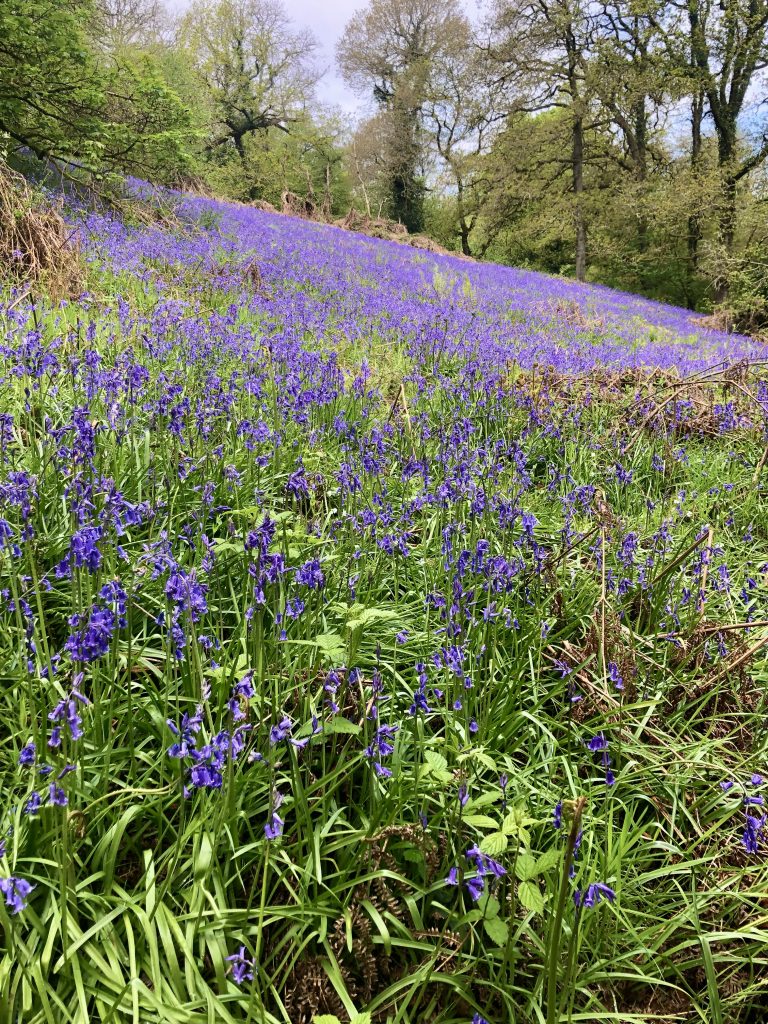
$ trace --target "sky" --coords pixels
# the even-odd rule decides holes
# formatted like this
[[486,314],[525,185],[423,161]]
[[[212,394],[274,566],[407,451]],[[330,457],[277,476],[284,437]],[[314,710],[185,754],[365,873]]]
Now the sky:
[[[345,85],[336,69],[335,54],[336,44],[352,14],[366,6],[366,0],[282,0],[283,5],[296,27],[309,27],[319,42],[318,63],[326,72],[317,89],[318,97],[323,104],[340,107],[347,114],[354,115],[360,112],[366,103]],[[475,18],[483,0],[465,0],[463,5],[469,16]],[[167,7],[176,12],[183,11],[188,4],[188,0],[165,0]]]

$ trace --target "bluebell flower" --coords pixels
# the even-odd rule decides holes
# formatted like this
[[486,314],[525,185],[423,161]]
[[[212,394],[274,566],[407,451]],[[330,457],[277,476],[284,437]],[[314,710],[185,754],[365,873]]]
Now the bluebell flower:
[[31,817],[35,816],[38,814],[42,804],[42,799],[40,793],[34,790],[24,806],[24,813]]
[[247,956],[245,946],[241,945],[237,953],[231,955],[225,958],[229,963],[233,981],[238,985],[242,985],[245,980],[253,980],[253,975],[254,961]]
[[51,783],[49,789],[49,803],[54,806],[66,807],[68,803],[68,799],[63,789],[59,787],[54,783]]
[[272,814],[269,822],[264,827],[265,836],[270,841],[278,838],[283,834],[284,820],[279,816],[275,810]]
[[754,854],[759,852],[760,843],[766,822],[766,816],[764,815],[759,818],[747,814],[745,821],[745,830],[742,836],[742,843],[747,853]]
[[34,741],[29,741],[21,750],[18,761],[20,766],[27,767],[31,767],[35,764],[36,748]]
[[17,914],[23,911],[27,906],[27,898],[35,886],[26,880],[15,876],[11,876],[4,878],[0,878],[0,892],[5,898],[6,905],[10,910],[12,914]]
[[604,899],[611,903],[615,901],[615,891],[606,884],[599,882],[590,883],[585,892],[578,889],[574,892],[574,902],[577,907],[582,907],[591,908],[597,905]]

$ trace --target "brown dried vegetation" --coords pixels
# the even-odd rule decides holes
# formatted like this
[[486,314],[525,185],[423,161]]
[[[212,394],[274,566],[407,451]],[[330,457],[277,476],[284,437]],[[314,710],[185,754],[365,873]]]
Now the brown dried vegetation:
[[44,289],[55,298],[74,298],[83,291],[83,270],[78,247],[71,228],[63,219],[60,210],[33,191],[22,176],[0,163],[0,261],[4,275],[17,286],[25,287],[29,293]]

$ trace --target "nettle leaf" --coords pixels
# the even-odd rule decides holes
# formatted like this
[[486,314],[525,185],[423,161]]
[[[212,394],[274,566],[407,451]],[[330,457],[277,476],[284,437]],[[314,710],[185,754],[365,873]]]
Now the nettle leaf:
[[481,814],[469,814],[462,817],[465,823],[478,828],[487,829],[498,830],[498,822],[494,819],[487,815]]
[[424,755],[427,766],[428,773],[435,774],[439,776],[447,772],[447,761],[443,755],[435,751],[427,750]]
[[543,853],[538,859],[536,863],[536,874],[541,875],[555,867],[561,866],[563,859],[563,852],[556,848],[551,848]]
[[327,1014],[312,1017],[312,1024],[340,1024],[339,1018],[334,1015]]
[[498,795],[491,792],[481,793],[476,797],[469,799],[464,810],[470,813],[476,810],[496,803],[498,799]]
[[527,836],[527,826],[536,822],[528,815],[527,810],[524,806],[518,805],[510,810],[505,817],[502,825],[502,829],[507,835],[514,836],[514,835],[521,836],[524,831]]
[[509,936],[509,929],[507,923],[497,916],[490,918],[486,918],[483,922],[484,929],[487,935],[496,946],[502,946],[507,943]]
[[328,632],[315,637],[315,643],[322,654],[335,665],[343,664],[346,654],[346,645],[344,640],[338,633],[332,632]]
[[508,838],[503,832],[497,831],[484,837],[479,845],[481,851],[486,854],[492,857],[497,856],[506,851],[508,844]]
[[327,735],[340,734],[359,735],[361,731],[361,727],[357,724],[342,717],[335,717],[323,725],[323,732]]
[[226,514],[233,518],[239,518],[254,519],[259,516],[264,514],[261,506],[255,505],[247,506],[238,509],[230,509]]
[[243,550],[242,545],[236,544],[230,541],[217,539],[213,543],[213,548],[216,555],[234,554],[243,555]]
[[525,881],[535,878],[537,874],[537,865],[533,856],[527,853],[522,853],[518,855],[515,864],[515,874],[520,881]]
[[500,911],[500,904],[497,898],[486,891],[481,897],[478,903],[478,907],[486,918],[493,918],[498,916]]
[[350,1024],[372,1024],[372,1017],[370,1012],[360,1012],[352,1015],[350,1020]]
[[390,609],[372,608],[366,608],[356,604],[349,610],[346,625],[348,630],[352,632],[365,626],[371,625],[373,623],[391,621],[398,618],[398,613]]
[[537,884],[531,881],[521,881],[518,886],[518,897],[521,904],[528,910],[538,914],[544,913],[545,901]]

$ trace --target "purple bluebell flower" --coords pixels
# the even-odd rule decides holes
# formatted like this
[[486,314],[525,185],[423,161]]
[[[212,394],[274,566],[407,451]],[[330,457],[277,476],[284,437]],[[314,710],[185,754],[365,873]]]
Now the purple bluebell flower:
[[23,911],[27,906],[27,898],[35,887],[33,884],[22,878],[11,876],[10,877],[0,878],[0,894],[4,896],[6,905],[10,910],[12,914],[17,914]]
[[577,907],[582,907],[591,908],[597,905],[604,899],[611,903],[615,901],[615,891],[606,884],[599,882],[590,883],[584,893],[578,889],[574,892],[574,902]]
[[254,961],[246,955],[246,947],[242,944],[237,952],[225,958],[229,965],[233,980],[237,985],[241,985],[246,981],[253,981],[253,975]]
[[587,747],[590,751],[595,752],[607,750],[608,746],[608,743],[603,733],[600,732],[587,741]]
[[745,817],[745,830],[742,836],[742,843],[747,853],[752,854],[758,854],[766,821],[766,816],[756,817],[747,813]]
[[29,741],[22,749],[19,755],[19,765],[25,767],[30,767],[34,766],[36,755],[36,746],[34,741]]
[[562,801],[559,801],[555,807],[553,818],[553,825],[555,829],[560,829],[562,826],[562,814],[563,806]]
[[283,819],[278,815],[276,811],[273,811],[269,822],[264,827],[265,836],[269,840],[274,840],[282,836],[284,824]]
[[68,805],[68,799],[63,789],[54,783],[50,783],[48,799],[50,805],[64,807]]

